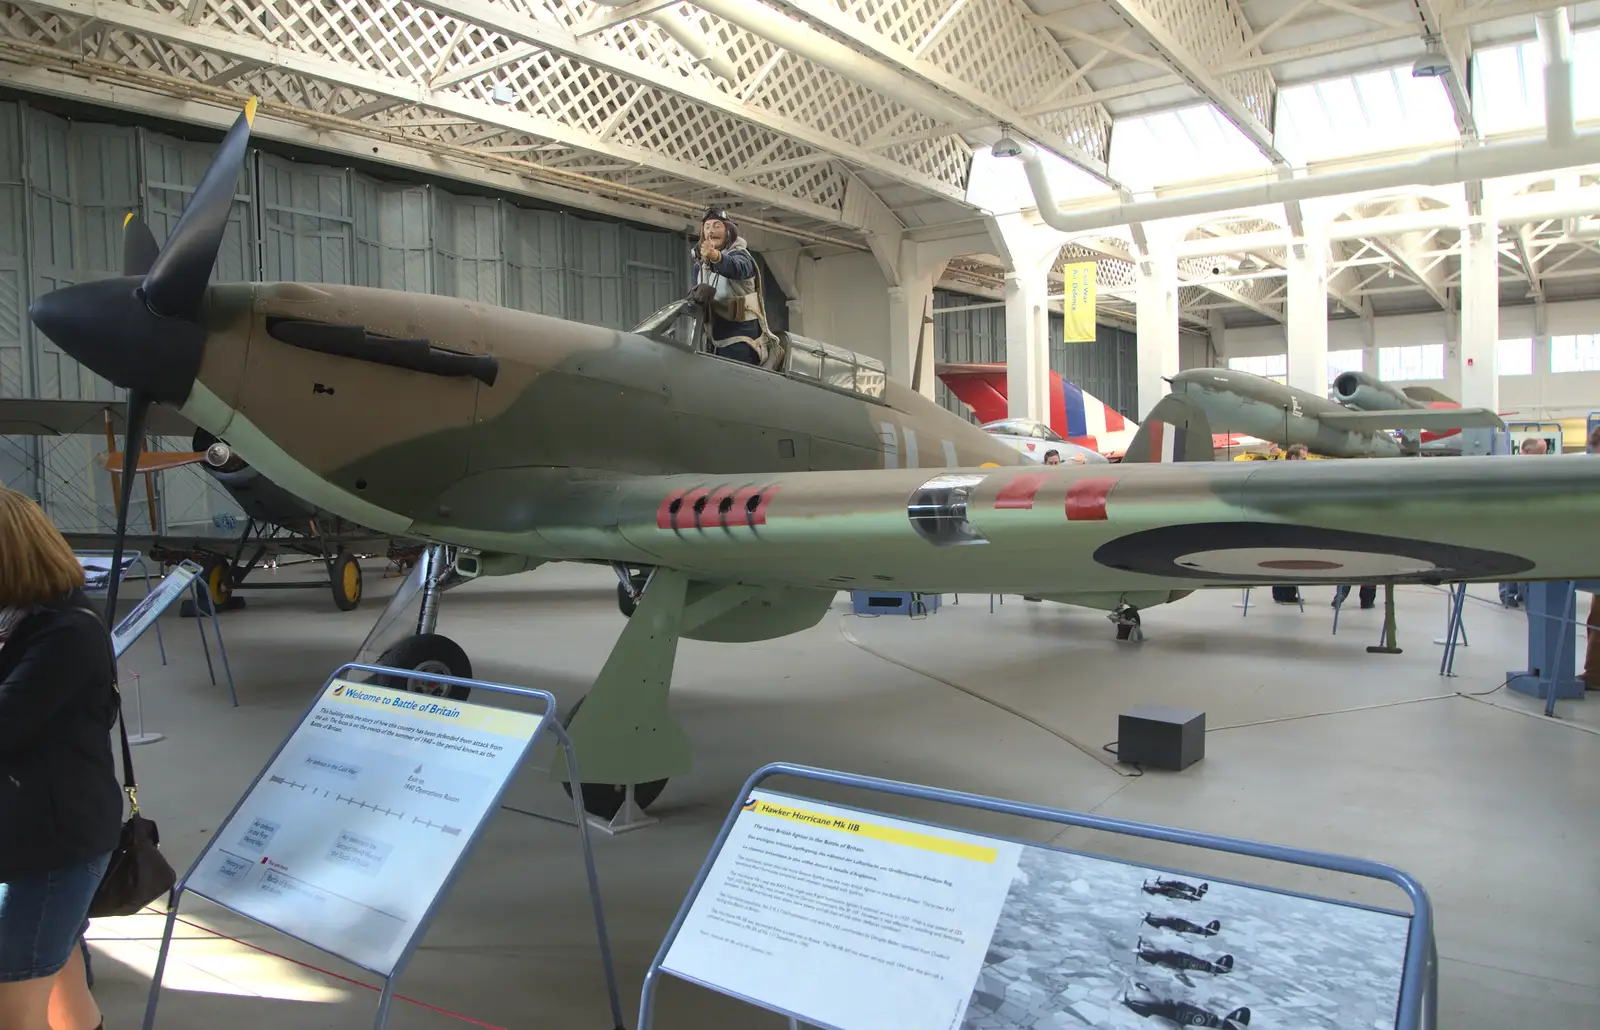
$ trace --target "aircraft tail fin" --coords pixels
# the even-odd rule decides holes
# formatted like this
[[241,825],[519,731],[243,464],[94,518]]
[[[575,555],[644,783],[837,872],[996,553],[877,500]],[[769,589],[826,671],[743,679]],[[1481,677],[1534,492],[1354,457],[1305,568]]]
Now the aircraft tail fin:
[[1225,1018],[1225,1025],[1230,1022],[1239,1026],[1248,1026],[1251,1018],[1251,1013],[1249,1007],[1240,1007],[1229,1013]]
[[1214,965],[1220,970],[1224,972],[1231,972],[1234,967],[1234,959],[1232,955],[1224,955],[1214,961]]
[[1220,931],[1221,927],[1221,924],[1219,920],[1213,920],[1207,924],[1207,929],[1208,929],[1214,932]]
[[1145,419],[1122,458],[1123,463],[1153,463],[1183,461],[1213,461],[1215,454],[1209,421],[1198,404],[1183,394],[1168,394],[1160,400]]

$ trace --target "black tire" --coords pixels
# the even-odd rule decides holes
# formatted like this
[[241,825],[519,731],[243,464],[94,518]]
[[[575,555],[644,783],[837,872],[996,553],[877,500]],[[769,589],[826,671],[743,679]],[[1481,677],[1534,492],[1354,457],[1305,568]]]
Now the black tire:
[[[607,822],[615,817],[626,799],[626,785],[585,783],[582,786],[584,808],[589,814]],[[664,778],[634,785],[634,799],[640,810],[646,810],[659,798],[670,780]],[[563,720],[563,727],[570,726],[585,699],[580,699]],[[568,796],[572,797],[572,784],[565,781],[562,785]],[[582,758],[579,754],[578,759],[581,766]]]
[[[449,638],[436,634],[421,634],[407,637],[384,652],[375,664],[392,668],[429,672],[461,678],[470,678],[472,674],[470,659],[462,648]],[[431,684],[424,679],[379,674],[372,681],[373,685],[412,692],[441,696],[460,701],[469,698],[471,689],[456,685]]]
[[616,589],[619,609],[624,618],[630,618],[638,607],[629,590],[619,582]]
[[355,556],[347,549],[340,549],[331,563],[329,579],[335,605],[342,611],[351,611],[360,606],[363,592],[363,581],[361,567]]
[[202,578],[206,584],[213,605],[216,610],[225,610],[233,595],[234,585],[231,564],[221,556],[211,555],[202,560]]

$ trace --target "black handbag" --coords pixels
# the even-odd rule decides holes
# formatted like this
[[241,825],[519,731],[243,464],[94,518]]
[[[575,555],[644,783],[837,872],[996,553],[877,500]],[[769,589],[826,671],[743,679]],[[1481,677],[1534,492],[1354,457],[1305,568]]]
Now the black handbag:
[[159,850],[160,839],[157,824],[140,814],[128,735],[122,710],[120,690],[115,683],[116,667],[114,653],[112,667],[114,689],[117,695],[117,716],[121,745],[124,790],[129,800],[130,813],[122,828],[119,841],[89,907],[89,918],[134,915],[161,896],[170,893],[177,881],[177,873]]

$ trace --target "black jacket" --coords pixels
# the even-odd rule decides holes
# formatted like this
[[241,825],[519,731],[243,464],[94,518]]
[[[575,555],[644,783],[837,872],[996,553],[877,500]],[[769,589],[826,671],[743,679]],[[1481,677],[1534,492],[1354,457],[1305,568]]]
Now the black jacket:
[[114,726],[118,704],[109,635],[83,593],[75,591],[23,620],[0,649],[0,882],[65,866],[114,850],[119,838],[124,808],[108,730]]

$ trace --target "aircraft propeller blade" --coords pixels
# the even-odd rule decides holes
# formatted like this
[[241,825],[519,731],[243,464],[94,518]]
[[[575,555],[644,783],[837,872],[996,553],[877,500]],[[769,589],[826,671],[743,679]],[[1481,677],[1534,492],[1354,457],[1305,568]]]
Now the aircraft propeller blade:
[[127,395],[126,428],[122,472],[121,476],[111,570],[107,586],[105,621],[108,628],[116,626],[116,611],[131,499],[144,439],[144,430],[152,399],[141,392],[130,389]]
[[147,224],[131,211],[124,220],[123,262],[122,271],[124,276],[145,276],[154,264],[160,252],[160,248]]
[[257,100],[253,97],[229,131],[176,226],[145,275],[141,289],[147,306],[157,315],[191,319],[198,313],[231,214],[236,188],[245,161]]

